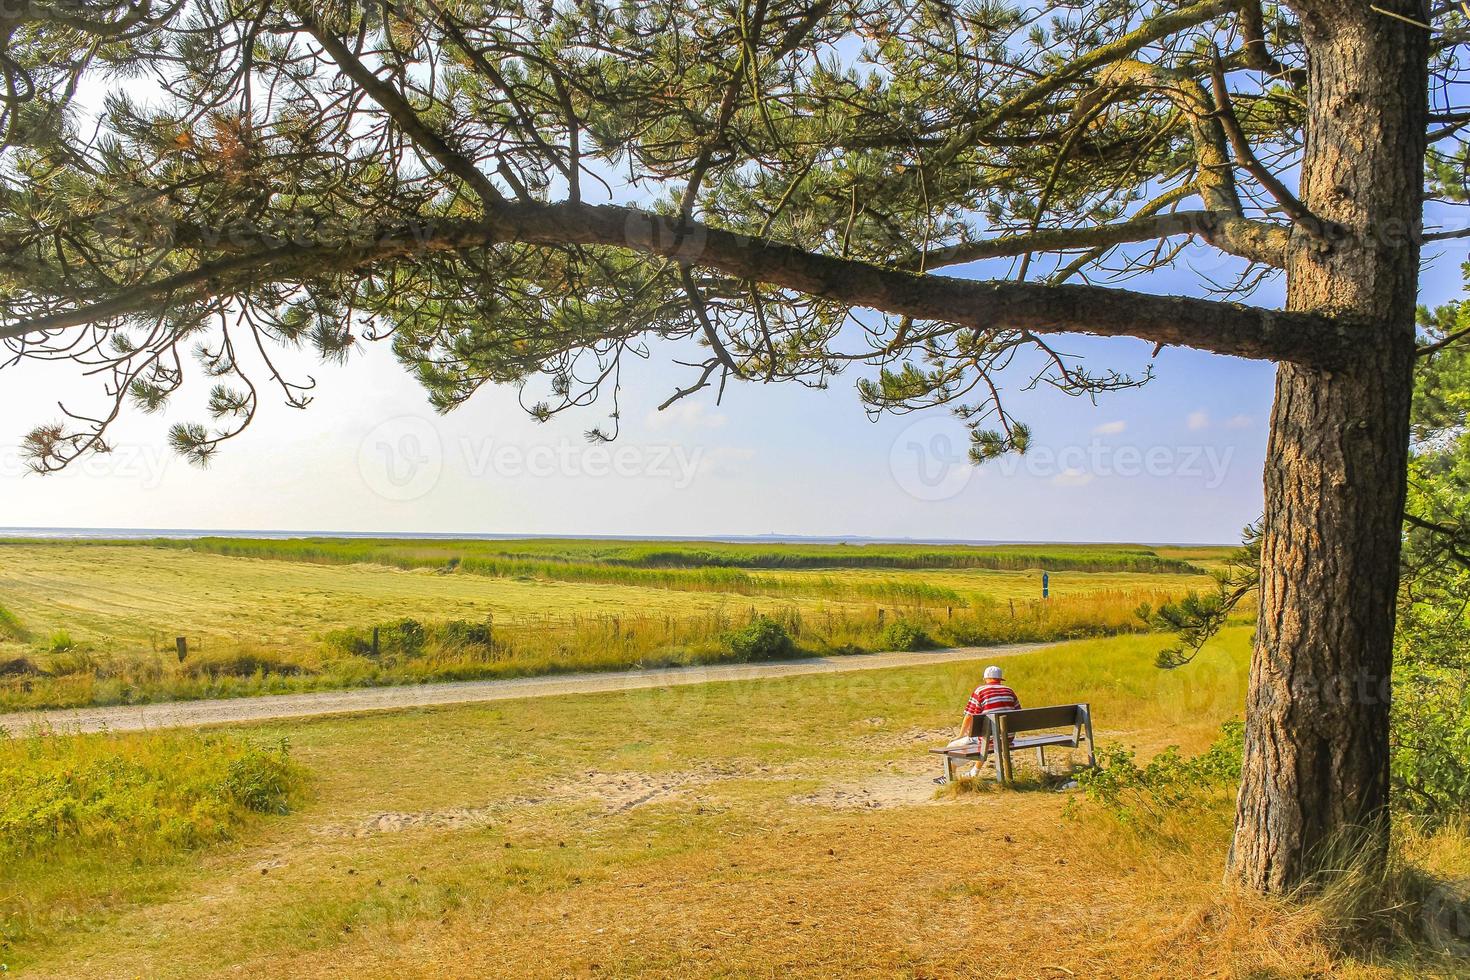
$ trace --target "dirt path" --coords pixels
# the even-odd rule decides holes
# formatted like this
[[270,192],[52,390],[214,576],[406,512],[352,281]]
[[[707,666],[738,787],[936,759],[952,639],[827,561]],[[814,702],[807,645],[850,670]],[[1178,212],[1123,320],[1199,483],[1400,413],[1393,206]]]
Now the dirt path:
[[989,647],[972,647],[920,652],[892,652],[751,663],[612,672],[580,673],[497,680],[454,682],[210,700],[9,713],[0,714],[0,730],[19,735],[38,725],[70,732],[129,731],[241,723],[277,719],[513,699],[676,686],[706,683],[907,667],[1010,656],[1054,645],[1040,643]]

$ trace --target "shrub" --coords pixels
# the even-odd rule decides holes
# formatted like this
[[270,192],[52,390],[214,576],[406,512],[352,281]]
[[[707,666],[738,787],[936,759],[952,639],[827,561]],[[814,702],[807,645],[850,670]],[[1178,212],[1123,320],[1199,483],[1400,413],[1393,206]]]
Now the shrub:
[[1119,746],[1106,747],[1098,753],[1098,767],[1080,772],[1077,778],[1087,800],[1100,806],[1123,822],[1136,825],[1162,822],[1169,813],[1183,809],[1199,809],[1213,806],[1220,790],[1233,789],[1240,781],[1243,753],[1243,724],[1231,721],[1222,727],[1222,736],[1207,750],[1198,756],[1182,757],[1176,746],[1170,746],[1142,767],[1138,765],[1133,751]]
[[[421,654],[428,638],[428,631],[423,624],[410,617],[378,625],[378,657],[412,658]],[[372,630],[343,629],[331,631],[323,636],[323,644],[332,650],[354,656],[373,657]]]
[[194,848],[230,838],[251,813],[286,813],[304,786],[304,773],[289,760],[286,744],[266,749],[236,736],[163,733],[125,736],[105,735],[66,736],[45,734],[16,739],[0,738],[0,816],[0,863],[57,852],[61,847],[70,856],[89,850],[114,851],[135,860],[152,852]]
[[68,652],[74,648],[75,644],[71,636],[66,630],[62,629],[53,633],[48,641],[47,647],[50,652],[56,654]]
[[101,674],[99,662],[90,652],[73,648],[59,653],[55,653],[50,657],[49,666],[52,673],[61,676],[84,674]]
[[422,653],[427,636],[424,626],[413,618],[405,618],[380,626],[380,647],[382,651],[407,657],[411,657]]
[[878,639],[879,644],[886,650],[909,651],[932,649],[936,644],[922,625],[907,620],[899,619],[887,625],[881,632]]
[[743,658],[752,660],[781,658],[793,655],[795,651],[795,644],[785,626],[767,616],[759,616],[745,627],[727,631],[722,638],[731,651]]

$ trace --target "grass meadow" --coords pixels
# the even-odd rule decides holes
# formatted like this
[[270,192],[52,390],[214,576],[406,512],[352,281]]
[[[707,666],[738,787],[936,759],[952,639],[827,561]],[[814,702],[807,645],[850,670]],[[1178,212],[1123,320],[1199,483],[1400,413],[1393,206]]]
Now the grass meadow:
[[[974,975],[1026,976],[1454,977],[1457,962],[1423,941],[1344,942],[1344,930],[1368,933],[1329,899],[1298,905],[1222,894],[1219,887],[1230,823],[1229,793],[1205,799],[1183,820],[1144,828],[1122,824],[1056,788],[1074,759],[1051,757],[1052,776],[1033,773],[1014,790],[935,788],[936,765],[923,749],[946,739],[985,659],[936,666],[599,694],[276,723],[213,733],[224,749],[193,743],[203,753],[286,743],[305,780],[287,813],[253,814],[210,843],[145,847],[134,861],[109,861],[107,841],[77,840],[64,874],[36,858],[0,865],[0,960],[19,975],[41,977],[615,976]],[[1162,672],[1151,666],[1159,638],[1137,635],[1083,640],[1005,660],[1008,676],[1028,705],[1089,700],[1102,744],[1135,747],[1144,758],[1174,744],[1187,753],[1203,750],[1243,707],[1250,628],[1229,628],[1190,667]],[[1424,876],[1470,876],[1470,850],[1461,831],[1427,836],[1402,827],[1399,850]],[[116,740],[120,756],[185,750],[160,733]],[[111,737],[84,742],[91,755]]]
[[[496,541],[309,539],[287,540],[203,539],[147,542],[0,542],[0,710],[130,703],[390,684],[733,661],[760,656],[729,642],[732,634],[763,618],[779,622],[794,644],[782,653],[841,654],[905,646],[968,646],[1117,634],[1142,628],[1132,610],[1210,583],[1206,570],[1226,549],[1195,549],[1182,558],[1135,546],[1036,546],[806,545],[542,540]],[[1042,572],[1049,574],[1051,597],[1041,600]],[[186,639],[187,658],[177,657],[175,637]],[[375,626],[382,636],[376,654],[370,646]]]

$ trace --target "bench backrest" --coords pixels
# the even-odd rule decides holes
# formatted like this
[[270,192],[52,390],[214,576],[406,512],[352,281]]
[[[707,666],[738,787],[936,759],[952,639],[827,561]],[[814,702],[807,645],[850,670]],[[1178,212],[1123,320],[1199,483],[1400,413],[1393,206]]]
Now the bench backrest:
[[1088,705],[1084,703],[1002,711],[993,712],[994,716],[1008,734],[1017,734],[1048,729],[1081,726],[1087,718]]

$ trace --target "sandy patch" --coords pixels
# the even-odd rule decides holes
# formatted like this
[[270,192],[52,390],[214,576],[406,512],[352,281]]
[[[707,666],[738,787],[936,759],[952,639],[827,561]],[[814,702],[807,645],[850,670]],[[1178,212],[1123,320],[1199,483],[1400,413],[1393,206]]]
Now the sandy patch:
[[313,833],[320,836],[361,838],[386,833],[395,833],[415,829],[456,830],[473,829],[491,825],[496,814],[506,809],[508,804],[503,803],[496,806],[478,807],[458,807],[441,810],[413,812],[388,812],[376,813],[350,824],[332,824],[313,829]]
[[920,774],[892,774],[826,786],[814,792],[792,797],[791,802],[801,805],[818,806],[842,809],[878,809],[902,806],[932,805],[941,801],[936,799],[937,788],[930,777]]
[[703,771],[653,774],[636,772],[620,772],[610,773],[593,770],[584,773],[573,781],[563,784],[552,791],[553,798],[564,801],[589,801],[599,804],[606,813],[620,813],[653,803],[668,801],[680,797],[690,787],[707,784],[717,779],[721,775]]
[[703,767],[687,772],[649,773],[632,771],[610,772],[589,770],[549,785],[536,797],[512,797],[486,805],[413,812],[390,811],[372,814],[354,823],[325,825],[312,830],[315,835],[330,837],[362,837],[413,830],[466,830],[491,826],[510,811],[541,805],[591,802],[601,806],[606,814],[623,813],[645,805],[687,797],[690,789],[741,774],[734,767]]
[[956,728],[926,729],[913,728],[900,732],[880,732],[860,736],[855,739],[856,744],[868,750],[888,750],[896,747],[911,748],[920,751],[933,747],[943,747],[956,737]]

